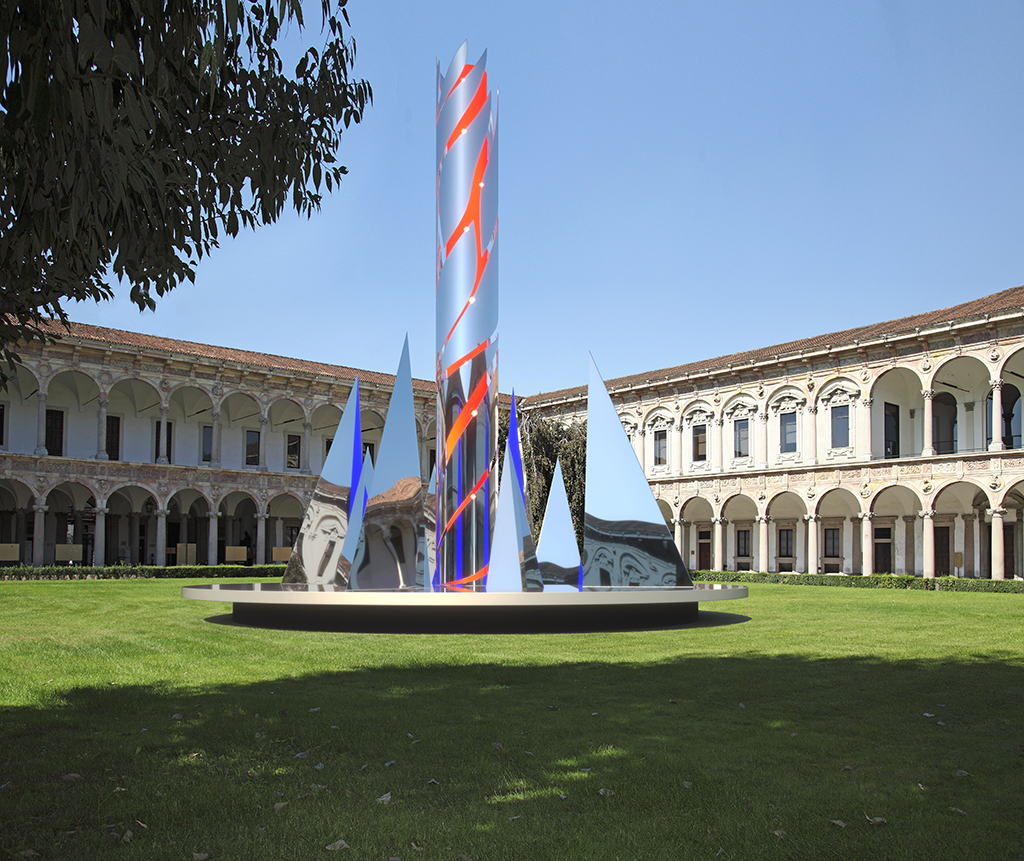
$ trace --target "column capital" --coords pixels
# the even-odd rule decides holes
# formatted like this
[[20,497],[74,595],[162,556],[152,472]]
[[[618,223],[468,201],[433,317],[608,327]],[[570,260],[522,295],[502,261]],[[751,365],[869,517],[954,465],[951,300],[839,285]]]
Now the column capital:
[[161,418],[161,421],[165,420],[167,414],[169,410],[169,405],[161,403],[159,410]]
[[99,407],[104,409],[108,407],[109,403],[109,398],[105,396],[100,396],[98,399],[98,403]]
[[208,512],[206,516],[211,520],[215,520],[220,517],[220,511],[212,511]]
[[999,378],[990,381],[990,384],[993,389],[1001,389],[1003,386],[1003,380]]
[[724,517],[719,517],[715,518],[712,518],[711,521],[714,524],[723,526],[728,524],[729,521]]
[[264,522],[268,519],[270,515],[266,513],[259,512],[255,514],[255,518],[257,521]]
[[310,421],[303,421],[302,426],[304,431],[310,431],[312,428],[312,422]]
[[105,507],[98,507],[94,509],[95,515],[100,516],[104,516],[109,513],[109,508]]
[[973,523],[977,519],[975,514],[971,513],[965,513],[960,515],[964,523]]
[[41,513],[46,513],[48,510],[48,505],[41,503],[35,503],[32,507],[34,512]]
[[920,517],[926,520],[930,520],[934,518],[935,514],[935,510],[923,510],[919,511],[919,517]]
[[861,400],[862,405],[867,408],[870,409],[873,403],[873,399],[869,397],[866,397]]
[[266,425],[268,421],[268,417],[262,414],[259,418],[259,423],[261,427],[261,428],[265,425]]
[[809,523],[816,523],[821,520],[821,516],[816,514],[809,514],[802,516],[804,520]]
[[934,393],[934,391],[930,389],[924,389],[922,392],[922,396],[926,402],[932,400]]
[[758,523],[764,523],[766,524],[772,522],[772,517],[768,515],[760,515],[755,518]]
[[170,512],[169,509],[164,508],[160,508],[154,512],[158,518],[166,518]]
[[807,408],[809,413],[813,414],[817,414],[818,410],[818,408],[817,404],[812,404],[814,405],[809,405]]
[[1004,517],[1008,510],[1004,508],[992,508],[985,511],[987,515],[994,518],[997,517],[1001,519]]
[[219,420],[221,413],[219,407],[214,407],[216,408],[211,409],[211,416],[212,420],[217,421]]
[[855,515],[864,522],[870,522],[876,515],[872,512],[859,513],[861,514]]

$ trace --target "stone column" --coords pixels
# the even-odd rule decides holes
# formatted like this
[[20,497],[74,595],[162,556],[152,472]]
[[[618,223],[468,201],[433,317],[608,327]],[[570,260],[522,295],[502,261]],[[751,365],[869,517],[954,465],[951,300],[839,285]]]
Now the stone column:
[[[312,444],[312,422],[308,421],[304,421],[302,426],[304,433],[303,448],[300,457],[300,472],[303,474],[311,474],[311,469],[310,464],[311,460]],[[421,455],[421,462],[425,462],[422,453]]]
[[47,396],[45,392],[41,390],[37,392],[37,445],[34,451],[34,456],[47,456],[48,452],[45,444],[46,440],[46,406]]
[[811,465],[817,464],[817,417],[818,409],[816,405],[811,405],[807,407],[807,418],[805,423],[806,447],[807,456],[804,462]]
[[273,517],[274,541],[274,546],[283,546],[283,519],[279,517]]
[[873,540],[872,521],[874,514],[869,512],[860,514],[862,525],[861,543],[862,571],[862,576],[867,576],[873,573]]
[[218,532],[217,523],[218,525],[219,512],[209,512],[207,516],[209,517],[208,540],[208,565],[216,565],[218,561]]
[[721,517],[717,517],[712,519],[714,531],[713,537],[714,541],[713,546],[713,566],[715,570],[723,571],[726,570],[725,564],[724,551],[725,544],[724,539],[724,527],[727,522],[725,518]]
[[219,468],[221,465],[221,433],[220,416],[221,414],[219,406],[212,409],[211,413],[212,423],[212,448],[210,468]]
[[95,530],[93,546],[93,566],[105,566],[106,517],[109,509],[105,507],[95,509]]
[[255,515],[257,523],[257,530],[255,554],[255,565],[262,565],[266,563],[266,522],[269,515],[265,513],[258,513]]
[[260,426],[259,447],[259,462],[258,469],[261,471],[267,471],[266,454],[266,443],[268,418],[265,416],[260,416],[259,422]]
[[159,440],[159,444],[157,452],[156,463],[161,464],[165,464],[170,463],[166,453],[167,449],[166,430],[168,409],[167,405],[161,404],[160,409],[160,418],[158,419],[157,432]]
[[686,472],[685,471],[687,461],[684,455],[685,424],[681,416],[674,427],[673,446],[675,451],[676,461],[676,470],[680,473]]
[[678,524],[678,530],[681,536],[681,547],[680,551],[684,562],[688,570],[692,567],[690,560],[691,556],[690,551],[690,522],[680,517]]
[[767,410],[762,410],[758,415],[760,419],[760,430],[755,437],[755,447],[757,454],[756,458],[759,469],[764,470],[768,469],[768,425],[769,415]]
[[873,398],[863,398],[856,410],[858,424],[855,441],[855,452],[859,458],[868,459],[872,457],[873,446],[872,435],[872,409]]
[[109,456],[106,447],[107,437],[106,433],[108,398],[101,396],[98,401],[99,406],[98,411],[98,447],[96,459],[101,460],[107,460]]
[[931,579],[935,578],[934,510],[922,510],[920,514],[923,532],[922,553],[923,577]]
[[991,580],[1005,580],[1004,542],[1003,532],[1004,526],[1003,518],[1007,510],[1003,508],[994,508],[987,511],[991,518]]
[[34,525],[32,559],[32,563],[34,567],[41,567],[44,563],[45,535],[45,515],[49,507],[38,500],[33,506],[34,516]]
[[906,574],[914,574],[916,570],[916,556],[915,552],[916,524],[919,518],[915,515],[906,515],[902,518],[905,525],[904,530],[905,535],[904,542],[904,569]]
[[167,521],[168,509],[158,509],[155,513],[157,518],[156,525],[156,541],[155,564],[161,567],[166,567],[166,555],[167,533],[166,527]]
[[820,516],[809,514],[804,517],[806,522],[807,536],[807,554],[806,563],[807,573],[812,574],[817,574],[819,570],[818,537]]
[[769,571],[769,524],[771,520],[770,516],[765,515],[757,517],[759,529],[758,566],[758,571],[765,573]]
[[635,441],[634,448],[641,468],[646,474],[645,457],[646,429],[641,425],[635,432]]
[[992,426],[991,431],[992,439],[989,445],[989,451],[1001,451],[1004,449],[1003,436],[1003,421],[1001,391],[1003,383],[1002,379],[996,379],[991,381],[992,389]]
[[676,546],[685,565],[687,561],[683,554],[683,527],[684,521],[680,518],[676,518],[673,520],[674,530],[674,537]]
[[964,534],[963,563],[962,576],[973,578],[976,570],[975,564],[976,526],[977,517],[973,514],[961,514],[964,524]]
[[140,564],[139,553],[140,523],[140,514],[132,511],[129,515],[129,532],[128,536],[129,550],[128,559],[133,564]]
[[718,417],[712,420],[712,469],[716,471],[721,471],[723,464],[723,434],[724,418]]
[[930,456],[934,455],[933,441],[933,408],[932,399],[934,392],[931,390],[924,390],[922,393],[924,399],[923,436],[923,441],[922,456]]

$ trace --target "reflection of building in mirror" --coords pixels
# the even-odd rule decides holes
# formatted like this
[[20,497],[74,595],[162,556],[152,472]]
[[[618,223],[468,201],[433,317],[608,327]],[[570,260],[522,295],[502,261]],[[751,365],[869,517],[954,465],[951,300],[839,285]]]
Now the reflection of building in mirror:
[[350,589],[405,589],[422,588],[423,578],[423,558],[421,550],[424,526],[422,481],[416,475],[401,479],[384,492],[371,497],[367,504],[363,520],[363,535],[354,556]]
[[588,514],[585,520],[585,548],[583,562],[583,587],[688,587],[693,585],[688,572],[663,523],[659,524],[633,520],[605,521]]
[[349,580],[349,563],[343,558],[342,549],[348,526],[348,507],[350,488],[339,486],[321,479],[308,506],[283,578],[284,583],[336,584],[343,585]]

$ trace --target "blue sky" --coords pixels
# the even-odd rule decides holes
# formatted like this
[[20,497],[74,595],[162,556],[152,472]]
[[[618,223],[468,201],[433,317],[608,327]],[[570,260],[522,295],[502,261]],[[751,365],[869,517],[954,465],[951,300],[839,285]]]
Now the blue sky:
[[[473,61],[486,47],[489,79],[499,92],[500,180],[500,388],[526,395],[586,383],[589,349],[607,379],[951,305],[1024,283],[1024,2],[751,3],[413,2],[350,0],[349,7],[358,54],[355,72],[371,81],[375,101],[362,124],[344,133],[340,158],[351,174],[311,221],[286,213],[278,223],[230,240],[199,266],[197,280],[159,301],[156,312],[138,313],[122,288],[114,302],[68,308],[78,321],[395,373],[407,331],[415,377],[433,377],[435,59],[446,65],[465,38]],[[307,17],[319,22],[318,4],[307,0]]]

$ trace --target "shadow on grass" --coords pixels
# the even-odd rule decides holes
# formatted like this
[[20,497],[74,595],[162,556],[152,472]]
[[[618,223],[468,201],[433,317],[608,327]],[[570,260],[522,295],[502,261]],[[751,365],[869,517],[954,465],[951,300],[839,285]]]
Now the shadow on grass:
[[[886,662],[866,657],[815,660],[791,656],[688,657],[660,663],[594,661],[523,667],[512,653],[505,663],[379,667],[252,681],[206,689],[109,685],[54,692],[50,703],[0,712],[0,849],[9,854],[31,850],[48,857],[85,858],[112,851],[149,858],[187,858],[193,852],[216,858],[294,858],[343,838],[357,858],[911,858],[1020,857],[1024,748],[1019,736],[1024,680],[1020,659]],[[642,644],[641,635],[625,635],[623,653]]]

